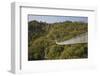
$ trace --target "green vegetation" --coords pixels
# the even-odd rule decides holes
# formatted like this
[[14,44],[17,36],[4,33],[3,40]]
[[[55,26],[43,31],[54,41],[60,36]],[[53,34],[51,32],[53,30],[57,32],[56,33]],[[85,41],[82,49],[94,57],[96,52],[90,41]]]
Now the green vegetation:
[[67,59],[82,58],[87,58],[88,56],[88,50],[87,50],[88,48],[87,43],[82,44],[81,42],[81,44],[67,45],[57,45],[55,41],[61,42],[59,41],[64,41],[80,34],[87,32],[87,23],[79,22],[74,22],[68,21],[56,23],[51,23],[53,24],[43,22],[39,22],[34,20],[35,21],[30,21],[28,24],[28,60],[42,60],[46,59],[44,60],[53,59]]

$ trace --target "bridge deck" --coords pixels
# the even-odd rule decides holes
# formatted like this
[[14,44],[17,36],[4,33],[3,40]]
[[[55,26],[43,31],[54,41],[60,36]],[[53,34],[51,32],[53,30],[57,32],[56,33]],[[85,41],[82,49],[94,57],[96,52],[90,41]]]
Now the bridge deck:
[[68,40],[61,42],[56,42],[56,44],[61,45],[76,44],[77,43],[87,43],[88,41],[88,33],[84,33],[84,34],[79,35]]

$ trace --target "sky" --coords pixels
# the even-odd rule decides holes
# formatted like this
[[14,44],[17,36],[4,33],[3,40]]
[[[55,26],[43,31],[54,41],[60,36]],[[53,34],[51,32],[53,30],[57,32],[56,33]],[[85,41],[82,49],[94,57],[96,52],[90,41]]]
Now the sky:
[[28,15],[28,21],[36,20],[40,22],[40,21],[48,23],[52,23],[59,22],[69,21],[76,22],[74,21],[79,22],[83,22],[87,23],[88,21],[88,17],[84,17],[76,16],[57,16],[43,15]]

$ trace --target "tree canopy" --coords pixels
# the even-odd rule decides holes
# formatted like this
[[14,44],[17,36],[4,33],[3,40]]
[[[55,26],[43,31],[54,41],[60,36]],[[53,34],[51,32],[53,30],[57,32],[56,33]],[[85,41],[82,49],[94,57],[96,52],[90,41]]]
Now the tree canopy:
[[80,34],[84,33],[88,31],[87,29],[88,29],[87,25],[88,25],[87,23],[79,22],[74,22],[68,21],[62,22],[52,23],[52,24],[44,22],[40,22],[33,20],[35,21],[32,21],[28,22],[28,60],[40,60],[47,59],[45,60],[52,59],[66,59],[81,58],[87,58],[88,54],[87,56],[88,52],[87,51],[88,47],[86,43],[85,44],[81,44],[80,42],[80,44],[68,45],[57,45],[55,41],[55,40],[59,41],[57,42],[64,41],[73,37]]

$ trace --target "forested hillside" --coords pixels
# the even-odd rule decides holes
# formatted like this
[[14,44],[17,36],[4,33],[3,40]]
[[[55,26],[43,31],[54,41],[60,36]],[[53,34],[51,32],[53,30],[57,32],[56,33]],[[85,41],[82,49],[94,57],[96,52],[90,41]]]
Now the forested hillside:
[[88,50],[87,50],[88,48],[87,43],[82,44],[81,42],[81,44],[67,45],[57,45],[55,41],[60,42],[67,40],[76,36],[83,33],[87,32],[88,26],[87,28],[88,24],[87,23],[79,22],[73,22],[69,21],[54,23],[50,23],[40,22],[33,20],[35,21],[32,21],[28,22],[28,60],[42,60],[46,59],[44,60],[53,59],[65,59],[82,58],[87,58],[88,56]]

